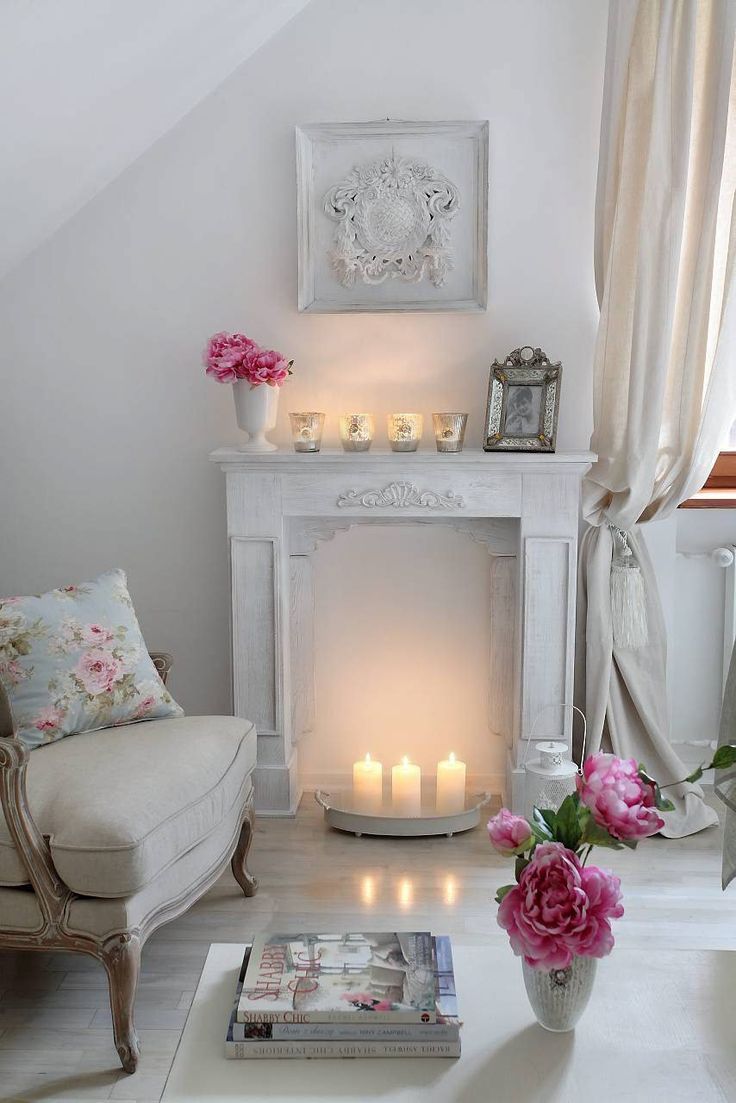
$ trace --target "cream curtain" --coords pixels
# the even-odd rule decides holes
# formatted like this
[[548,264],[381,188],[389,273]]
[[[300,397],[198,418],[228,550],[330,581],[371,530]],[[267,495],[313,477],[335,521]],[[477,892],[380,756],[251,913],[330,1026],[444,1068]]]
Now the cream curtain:
[[[736,301],[732,278],[735,254],[736,108],[734,85],[735,0],[611,0],[596,217],[596,279],[601,312],[595,359],[593,450],[599,455],[584,486],[584,516],[589,525],[581,545],[580,630],[585,633],[585,695],[592,751],[606,738],[616,753],[643,761],[664,783],[687,773],[669,744],[665,684],[666,640],[656,581],[637,525],[669,514],[703,484],[736,413]],[[623,548],[611,525],[625,531],[644,583],[649,642],[637,647],[621,647],[614,638],[611,596],[611,565]],[[665,834],[675,838],[701,829],[717,820],[695,785],[673,791],[677,809],[668,815]]]

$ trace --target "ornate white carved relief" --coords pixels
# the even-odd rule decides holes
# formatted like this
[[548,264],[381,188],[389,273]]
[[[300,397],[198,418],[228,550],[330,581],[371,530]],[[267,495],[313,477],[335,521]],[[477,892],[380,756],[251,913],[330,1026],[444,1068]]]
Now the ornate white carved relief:
[[352,489],[339,495],[336,503],[338,507],[361,506],[368,508],[389,506],[398,508],[421,507],[433,510],[440,509],[455,509],[464,507],[464,499],[450,490],[444,495],[432,490],[420,491],[415,484],[407,482],[392,482],[382,489],[371,489],[363,491]]
[[442,287],[448,274],[454,266],[449,224],[459,209],[459,193],[455,185],[424,160],[397,157],[392,151],[390,156],[354,166],[345,179],[328,190],[323,203],[325,214],[338,224],[329,258],[334,275],[343,286],[352,287],[356,281],[377,285],[392,277],[416,284],[427,277],[435,287]]

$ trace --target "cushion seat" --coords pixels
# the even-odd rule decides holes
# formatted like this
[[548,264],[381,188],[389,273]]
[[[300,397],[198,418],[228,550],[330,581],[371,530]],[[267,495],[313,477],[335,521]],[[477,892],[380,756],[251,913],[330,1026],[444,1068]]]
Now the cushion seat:
[[[27,773],[28,801],[35,822],[49,841],[52,857],[59,875],[70,888],[81,895],[112,898],[133,895],[213,833],[230,817],[235,806],[241,811],[250,790],[250,775],[256,761],[256,733],[251,722],[235,717],[209,716],[154,720],[75,735],[31,751]],[[0,886],[27,885],[28,878],[0,811]]]

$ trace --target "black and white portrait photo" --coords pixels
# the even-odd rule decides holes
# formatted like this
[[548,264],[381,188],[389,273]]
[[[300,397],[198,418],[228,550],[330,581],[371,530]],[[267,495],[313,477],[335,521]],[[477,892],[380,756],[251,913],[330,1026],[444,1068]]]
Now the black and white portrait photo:
[[505,426],[505,434],[509,436],[530,436],[539,434],[542,387],[538,385],[511,385],[509,389]]

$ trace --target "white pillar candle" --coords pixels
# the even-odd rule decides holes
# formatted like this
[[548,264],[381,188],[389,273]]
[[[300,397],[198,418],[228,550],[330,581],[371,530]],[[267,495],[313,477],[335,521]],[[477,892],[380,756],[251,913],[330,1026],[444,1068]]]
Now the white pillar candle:
[[465,807],[466,763],[456,760],[454,753],[450,753],[449,759],[438,762],[437,770],[437,783],[436,806],[437,812],[441,814],[450,814],[463,811]]
[[381,762],[371,760],[370,754],[366,754],[365,760],[354,763],[353,770],[353,800],[354,806],[357,811],[368,813],[380,813],[382,806],[382,788],[383,770]]
[[401,816],[419,816],[421,812],[421,770],[419,766],[409,763],[408,757],[404,757],[402,763],[392,767],[392,804],[394,813]]

